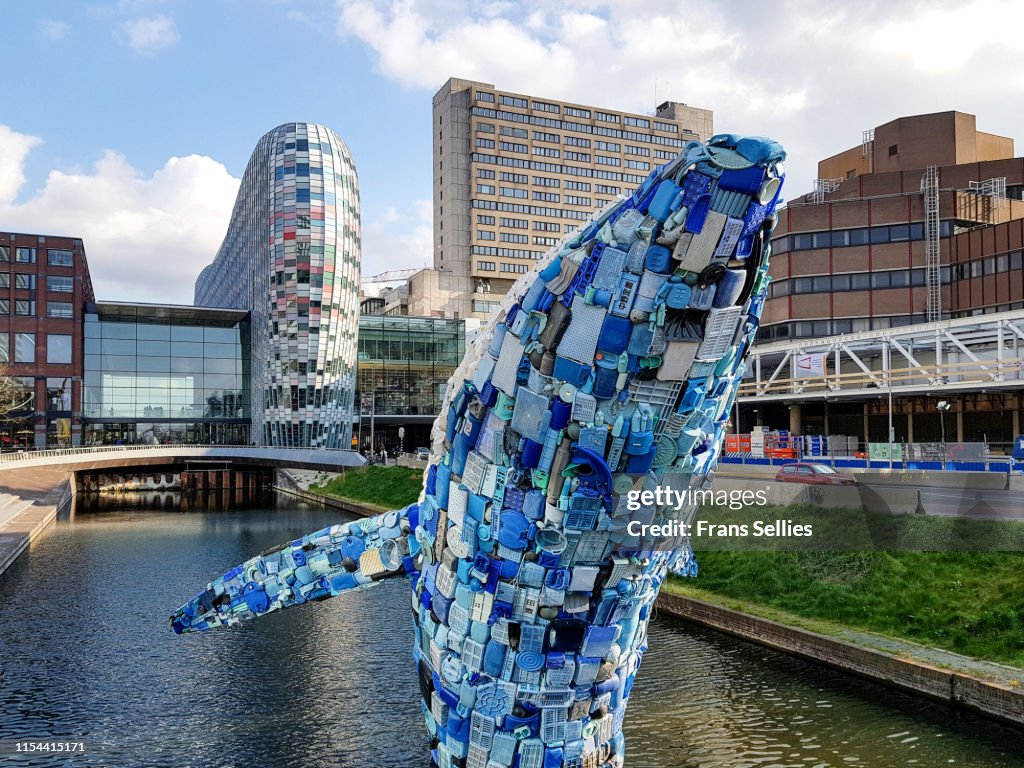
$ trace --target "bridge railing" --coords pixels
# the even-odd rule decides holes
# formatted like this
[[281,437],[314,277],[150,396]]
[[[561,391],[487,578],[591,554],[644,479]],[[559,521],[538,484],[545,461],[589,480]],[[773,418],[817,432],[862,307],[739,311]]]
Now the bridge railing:
[[47,449],[0,453],[0,465],[31,461],[50,458],[77,457],[93,454],[102,454],[132,452],[150,452],[158,450],[227,449],[243,454],[250,452],[256,453],[269,450],[322,455],[327,456],[335,455],[342,456],[350,455],[352,451],[340,449],[297,447],[259,446],[248,446],[233,444],[215,444],[173,443],[154,445],[116,445],[69,448]]

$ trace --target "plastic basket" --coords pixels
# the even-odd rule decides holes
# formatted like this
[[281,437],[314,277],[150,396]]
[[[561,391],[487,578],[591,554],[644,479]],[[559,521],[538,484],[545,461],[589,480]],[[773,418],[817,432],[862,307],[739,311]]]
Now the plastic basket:
[[606,312],[605,308],[599,306],[586,304],[582,297],[577,296],[571,307],[572,316],[568,326],[557,347],[557,355],[584,365],[593,365],[600,331]]
[[565,707],[544,707],[541,712],[541,725],[540,732],[542,740],[547,744],[556,744],[564,742],[566,738],[566,733],[567,711]]
[[700,360],[717,362],[724,356],[732,344],[737,328],[743,317],[743,308],[736,306],[710,310],[705,327],[705,337],[700,346],[697,356]]

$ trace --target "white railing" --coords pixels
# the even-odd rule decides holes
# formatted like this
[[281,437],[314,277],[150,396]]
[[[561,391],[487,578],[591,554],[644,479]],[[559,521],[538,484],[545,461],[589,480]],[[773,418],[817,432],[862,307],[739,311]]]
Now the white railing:
[[300,447],[252,446],[225,444],[174,444],[145,445],[101,446],[17,451],[0,454],[0,464],[14,463],[53,458],[75,457],[96,454],[132,452],[150,452],[166,450],[187,450],[226,449],[241,455],[283,451],[299,453],[314,453],[328,458],[332,456],[345,457],[352,455],[352,450]]

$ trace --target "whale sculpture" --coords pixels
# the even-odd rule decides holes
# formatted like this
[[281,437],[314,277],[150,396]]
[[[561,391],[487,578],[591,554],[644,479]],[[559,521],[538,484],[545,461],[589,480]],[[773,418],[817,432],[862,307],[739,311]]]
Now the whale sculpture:
[[176,633],[206,630],[370,586],[395,575],[409,578],[415,627],[414,653],[433,761],[441,768],[594,768],[624,765],[623,720],[631,688],[647,646],[647,624],[666,573],[696,575],[696,561],[680,523],[690,520],[696,505],[641,504],[637,491],[666,487],[680,493],[708,487],[768,287],[769,240],[783,176],[784,150],[769,139],[719,134],[706,143],[690,142],[674,160],[656,169],[630,196],[612,203],[538,262],[512,289],[453,375],[433,431],[432,452],[420,500],[405,509],[330,527],[265,552],[222,575],[170,617]]

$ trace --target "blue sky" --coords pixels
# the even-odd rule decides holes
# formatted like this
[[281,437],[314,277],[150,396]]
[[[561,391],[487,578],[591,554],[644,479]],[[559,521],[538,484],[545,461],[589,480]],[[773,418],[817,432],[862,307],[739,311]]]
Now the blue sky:
[[1019,138],[1024,77],[1019,44],[1003,31],[1023,26],[1024,4],[998,0],[826,4],[797,0],[765,4],[703,0],[569,0],[561,3],[452,0],[123,0],[5,4],[0,66],[6,74],[0,118],[0,229],[83,236],[99,297],[190,302],[193,278],[218,247],[244,166],[258,137],[280,122],[299,120],[327,123],[350,144],[360,174],[364,229],[364,274],[430,262],[430,100],[449,75],[487,80],[502,88],[644,113],[665,97],[714,109],[716,129],[773,135],[789,148],[789,196],[809,190],[817,160],[859,142],[861,130],[904,114],[955,109],[977,113],[979,129]]

